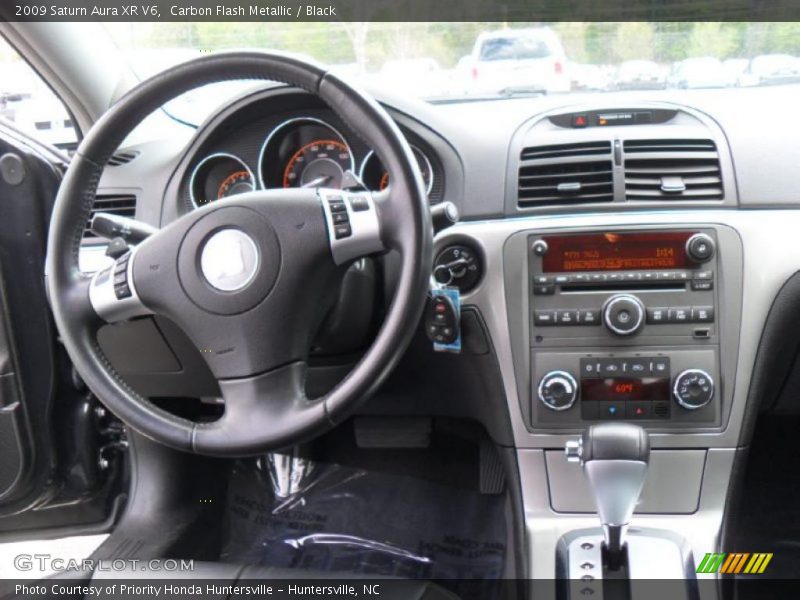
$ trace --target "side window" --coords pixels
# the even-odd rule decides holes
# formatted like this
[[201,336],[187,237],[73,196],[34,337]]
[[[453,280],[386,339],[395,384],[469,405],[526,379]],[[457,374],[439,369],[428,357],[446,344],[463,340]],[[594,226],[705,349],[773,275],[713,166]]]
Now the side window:
[[63,150],[70,151],[74,149],[77,143],[77,134],[71,117],[61,101],[30,66],[4,39],[0,36],[0,118],[7,120],[39,141],[55,146]]

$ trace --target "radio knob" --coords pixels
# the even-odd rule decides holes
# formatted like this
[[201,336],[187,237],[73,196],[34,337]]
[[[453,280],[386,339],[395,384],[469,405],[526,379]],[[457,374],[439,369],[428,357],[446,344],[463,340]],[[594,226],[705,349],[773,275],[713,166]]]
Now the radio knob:
[[698,263],[703,263],[708,261],[714,256],[715,250],[715,245],[713,239],[706,234],[699,233],[690,237],[686,244],[686,252],[690,259]]
[[564,371],[552,371],[544,375],[540,381],[538,388],[538,398],[544,405],[553,410],[558,411],[563,411],[572,407],[577,398],[577,384],[573,376]]
[[645,317],[645,308],[642,302],[635,296],[628,294],[619,294],[613,296],[607,300],[603,308],[603,321],[606,326],[612,333],[622,336],[632,335],[638,331],[644,323]]
[[701,408],[710,402],[714,394],[714,383],[712,377],[705,371],[698,369],[689,369],[681,372],[674,380],[673,393],[675,399],[679,405],[688,410],[695,410]]

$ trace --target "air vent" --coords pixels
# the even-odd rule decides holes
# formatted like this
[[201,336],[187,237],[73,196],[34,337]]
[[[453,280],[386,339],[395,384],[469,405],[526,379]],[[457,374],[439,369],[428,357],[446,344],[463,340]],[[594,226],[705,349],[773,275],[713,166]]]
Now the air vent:
[[601,155],[610,153],[611,145],[609,141],[592,142],[532,147],[523,149],[521,156],[522,161],[529,160],[552,158],[559,158],[590,155]]
[[136,199],[135,195],[98,195],[95,200],[83,234],[83,238],[96,238],[89,228],[89,224],[95,213],[103,212],[131,218],[135,217]]
[[[587,202],[609,202],[613,200],[613,167],[611,159],[611,143],[607,141],[575,144],[556,145],[525,148],[522,152],[518,183],[518,207],[527,207],[548,204],[557,204]],[[603,155],[608,156],[606,160],[599,159]]]
[[714,200],[723,199],[724,193],[718,155],[715,143],[711,140],[701,139],[682,139],[662,140],[629,140],[624,142],[625,157],[625,187],[626,199],[650,201],[655,200]]
[[119,166],[130,162],[139,155],[139,151],[121,151],[116,153],[109,159],[107,164],[110,166]]

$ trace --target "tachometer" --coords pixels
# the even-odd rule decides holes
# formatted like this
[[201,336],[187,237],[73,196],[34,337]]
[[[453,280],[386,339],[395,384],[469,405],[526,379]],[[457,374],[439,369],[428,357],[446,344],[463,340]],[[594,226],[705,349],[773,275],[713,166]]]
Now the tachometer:
[[[365,158],[362,164],[359,176],[366,187],[371,190],[378,191],[385,189],[389,184],[389,175],[374,152],[370,152]],[[411,149],[420,169],[425,187],[426,193],[430,194],[433,187],[434,176],[430,160],[420,149],[412,145]]]
[[270,133],[262,147],[259,162],[259,177],[263,188],[290,187],[316,187],[339,188],[345,171],[355,171],[353,156],[347,141],[334,127],[324,121],[310,117],[301,117],[285,121],[279,125]]
[[195,168],[192,174],[190,185],[190,193],[193,204],[198,207],[222,198],[255,190],[255,178],[249,167],[239,158],[231,154],[217,153],[204,158]]

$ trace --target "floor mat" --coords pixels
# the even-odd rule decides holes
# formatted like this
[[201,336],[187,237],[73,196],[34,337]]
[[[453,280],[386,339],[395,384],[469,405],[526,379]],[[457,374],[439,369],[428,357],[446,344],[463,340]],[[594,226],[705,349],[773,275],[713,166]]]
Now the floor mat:
[[[407,476],[389,474],[330,464],[316,463],[298,491],[283,497],[276,493],[266,461],[236,463],[229,487],[221,560],[228,562],[432,580],[485,580],[486,586],[470,584],[468,592],[461,592],[463,598],[487,598],[492,596],[493,581],[502,578],[507,539],[502,497],[441,485]],[[457,582],[451,581],[450,587],[459,592]]]

